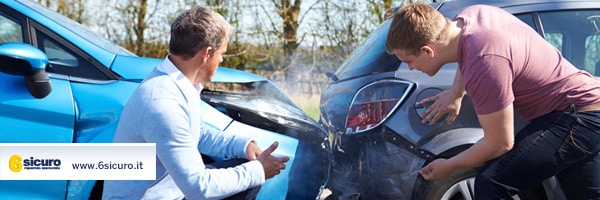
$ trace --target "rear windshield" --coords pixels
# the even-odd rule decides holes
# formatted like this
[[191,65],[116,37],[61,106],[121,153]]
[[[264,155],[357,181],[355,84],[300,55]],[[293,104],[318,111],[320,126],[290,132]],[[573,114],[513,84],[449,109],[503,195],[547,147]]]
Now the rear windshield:
[[390,19],[381,24],[366,40],[359,45],[345,62],[340,66],[335,75],[341,80],[366,75],[392,71],[396,71],[400,65],[400,61],[393,55],[387,53],[385,49],[385,45],[387,34],[391,21]]

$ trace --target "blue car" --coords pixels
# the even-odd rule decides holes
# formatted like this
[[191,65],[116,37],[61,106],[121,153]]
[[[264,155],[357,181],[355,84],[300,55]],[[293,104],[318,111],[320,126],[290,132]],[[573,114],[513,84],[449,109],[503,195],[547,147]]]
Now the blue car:
[[[139,57],[91,32],[79,24],[29,0],[0,0],[0,128],[0,143],[111,143],[122,108],[141,81],[161,60]],[[275,140],[281,144],[273,154],[290,157],[287,169],[264,184],[258,196],[259,199],[304,199],[317,197],[325,184],[330,163],[326,131],[314,120],[308,116],[270,81],[257,75],[226,68],[219,68],[211,83],[206,85],[202,92],[203,106],[210,110],[205,122],[226,132],[249,135],[257,140],[260,147],[265,148]],[[101,196],[102,180],[90,180],[8,181],[0,181],[0,199],[95,199]],[[205,163],[223,159],[206,155]]]

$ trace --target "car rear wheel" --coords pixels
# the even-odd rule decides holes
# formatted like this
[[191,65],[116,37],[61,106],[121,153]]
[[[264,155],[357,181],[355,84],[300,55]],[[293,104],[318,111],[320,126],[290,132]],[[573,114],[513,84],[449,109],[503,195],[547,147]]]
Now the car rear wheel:
[[429,192],[425,193],[428,195],[423,199],[448,200],[461,200],[463,199],[468,200],[473,199],[474,191],[474,183],[475,179],[476,171],[475,169],[463,169],[455,172],[451,175],[443,180],[431,182],[431,186]]
[[[469,200],[474,199],[474,191],[476,171],[475,169],[464,169],[455,172],[450,176],[443,180],[431,182],[431,186],[427,196],[423,199],[440,200]],[[531,191],[524,191],[513,197],[514,200],[543,200],[547,199],[546,195],[543,192],[543,186],[540,186]]]
[[472,199],[470,198],[464,198],[467,197],[471,197],[473,196],[474,186],[474,181],[475,179],[471,177],[463,180],[453,185],[442,195],[441,199],[456,199],[458,196],[458,199]]

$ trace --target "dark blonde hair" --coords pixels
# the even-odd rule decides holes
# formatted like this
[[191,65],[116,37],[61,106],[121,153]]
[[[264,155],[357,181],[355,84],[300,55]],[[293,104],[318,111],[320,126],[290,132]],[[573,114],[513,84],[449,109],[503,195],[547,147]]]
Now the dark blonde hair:
[[386,42],[386,51],[391,54],[395,50],[403,50],[410,55],[418,55],[421,47],[428,43],[437,43],[445,37],[442,33],[447,26],[448,20],[440,13],[436,9],[425,3],[414,3],[403,6],[393,14]]
[[232,27],[223,17],[223,16],[210,9],[198,6],[181,13],[172,23],[171,26],[171,33],[169,47],[170,53],[183,57],[184,59],[188,59],[192,57],[202,48],[208,46],[216,50],[221,46],[223,42],[232,32]]

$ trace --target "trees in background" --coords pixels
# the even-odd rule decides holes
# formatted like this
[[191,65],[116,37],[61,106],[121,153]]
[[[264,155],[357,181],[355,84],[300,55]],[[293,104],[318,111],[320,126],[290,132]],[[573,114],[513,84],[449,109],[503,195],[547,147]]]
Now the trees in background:
[[362,40],[383,21],[386,10],[413,0],[275,0],[267,1],[245,0],[120,0],[94,1],[70,0],[36,0],[41,4],[85,25],[100,34],[140,56],[162,58],[167,55],[170,23],[179,12],[197,5],[209,7],[223,15],[235,29],[231,39],[223,66],[257,73],[274,81],[284,88],[318,94],[326,80],[325,71],[335,72],[342,62]]

